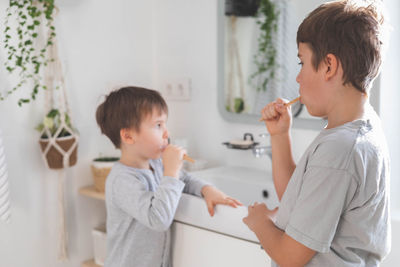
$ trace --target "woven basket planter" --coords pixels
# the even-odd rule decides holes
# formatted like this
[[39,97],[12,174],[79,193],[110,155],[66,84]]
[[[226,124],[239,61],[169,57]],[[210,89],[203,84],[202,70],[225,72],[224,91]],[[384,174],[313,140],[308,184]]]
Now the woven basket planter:
[[95,189],[99,192],[105,192],[105,187],[106,179],[112,168],[115,162],[119,160],[119,158],[106,158],[109,160],[105,161],[101,161],[101,159],[96,159],[92,161],[91,168],[94,184]]
[[[53,145],[45,156],[48,165],[50,169],[62,169],[66,167],[63,163],[63,154],[56,148]],[[60,137],[56,139],[56,143],[66,152],[70,150],[70,148],[75,144],[76,138],[72,136],[65,137]],[[68,161],[70,166],[74,166],[77,162],[77,145],[70,155]],[[44,152],[49,142],[49,139],[40,138],[39,142],[42,152]]]

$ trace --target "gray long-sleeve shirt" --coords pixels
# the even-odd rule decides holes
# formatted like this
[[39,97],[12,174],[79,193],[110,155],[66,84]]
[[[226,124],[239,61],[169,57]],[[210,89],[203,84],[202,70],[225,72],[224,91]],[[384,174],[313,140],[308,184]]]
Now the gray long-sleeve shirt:
[[107,255],[105,265],[107,267],[171,267],[170,250],[170,226],[173,220],[182,192],[201,196],[201,189],[206,183],[187,174],[182,171],[179,179],[163,176],[163,163],[159,159],[150,161],[151,170],[134,168],[118,163],[114,165],[106,181],[107,234]]

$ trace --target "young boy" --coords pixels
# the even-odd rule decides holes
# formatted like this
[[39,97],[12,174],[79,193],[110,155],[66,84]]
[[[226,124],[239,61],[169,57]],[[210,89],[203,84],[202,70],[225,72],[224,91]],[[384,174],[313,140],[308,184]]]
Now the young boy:
[[326,118],[328,123],[326,127],[314,140],[296,166],[292,157],[289,130],[291,123],[290,108],[284,105],[284,101],[279,99],[263,108],[262,114],[271,137],[273,177],[277,193],[281,201],[278,211],[271,211],[263,204],[256,203],[248,208],[248,216],[242,219],[256,235],[276,266],[377,266],[388,253],[390,248],[389,183],[389,159],[384,136],[378,117],[368,102],[368,94],[373,82],[379,71],[381,63],[383,21],[378,3],[371,1],[334,1],[322,5],[308,15],[298,29],[297,39],[301,70],[296,79],[299,84],[301,100],[311,115]]
[[181,170],[183,158],[185,152],[182,148],[168,144],[168,132],[166,126],[167,115],[168,111],[166,103],[158,92],[147,89],[135,87],[126,87],[110,93],[98,108],[96,114],[97,122],[103,132],[121,152],[120,161],[114,165],[106,181],[107,235],[107,245],[108,253],[105,266],[114,267],[171,267],[170,256],[170,226],[173,220],[182,192],[204,197],[211,217],[214,213],[214,206],[219,203],[235,207],[241,203],[200,180],[194,178]]

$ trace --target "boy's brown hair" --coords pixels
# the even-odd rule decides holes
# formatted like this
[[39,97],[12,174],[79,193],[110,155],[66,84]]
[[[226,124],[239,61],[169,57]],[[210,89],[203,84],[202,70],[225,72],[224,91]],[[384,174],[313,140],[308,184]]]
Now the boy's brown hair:
[[327,54],[331,53],[337,57],[343,69],[343,84],[349,83],[362,92],[367,93],[371,86],[373,81],[379,72],[382,61],[383,30],[383,11],[379,0],[360,1],[348,0],[336,1],[323,4],[309,14],[299,26],[297,34],[297,44],[302,43],[308,44],[312,51],[313,55],[312,61],[314,69],[318,70],[319,65]]
[[112,142],[116,148],[120,148],[121,143],[120,130],[123,129],[132,128],[138,132],[140,131],[140,126],[142,121],[155,110],[159,112],[168,114],[168,108],[166,103],[158,91],[139,87],[123,87],[110,93],[106,98],[104,102],[98,106],[96,113],[96,119],[102,133],[106,135]]

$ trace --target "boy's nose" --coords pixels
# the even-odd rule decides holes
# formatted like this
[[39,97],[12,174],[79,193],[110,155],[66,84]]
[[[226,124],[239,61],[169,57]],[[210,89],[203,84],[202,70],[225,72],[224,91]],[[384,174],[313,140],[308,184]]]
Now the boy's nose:
[[168,130],[165,130],[163,136],[164,139],[168,139],[169,138],[169,134]]
[[300,75],[300,72],[296,77],[296,82],[299,83],[300,83],[300,77],[299,79]]

